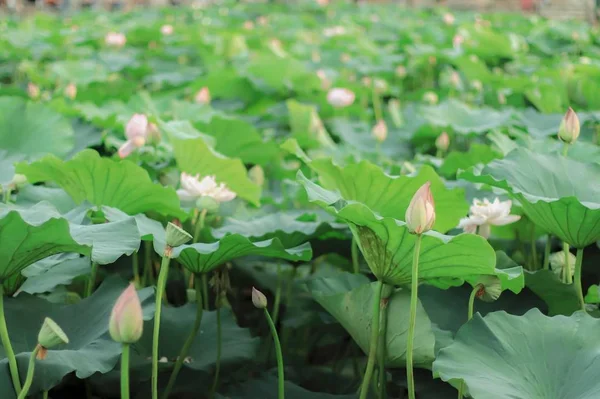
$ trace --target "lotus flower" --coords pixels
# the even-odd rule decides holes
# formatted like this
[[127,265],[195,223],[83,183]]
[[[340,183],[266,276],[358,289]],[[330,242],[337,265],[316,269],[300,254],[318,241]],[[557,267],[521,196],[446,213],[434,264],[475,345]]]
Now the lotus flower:
[[558,135],[561,140],[569,144],[575,142],[579,136],[580,132],[580,122],[578,116],[570,106],[562,121],[561,122]]
[[29,84],[28,82],[27,90],[29,97],[33,99],[37,99],[40,95],[40,90],[38,86],[30,82]]
[[118,152],[119,158],[125,158],[138,148],[139,148],[145,145],[148,134],[148,128],[149,126],[147,117],[143,114],[134,114],[128,122],[125,129],[125,134],[127,141],[119,148]]
[[355,94],[350,90],[343,88],[333,88],[329,90],[327,96],[327,100],[329,104],[336,108],[341,108],[346,107],[350,105],[354,102],[355,98]]
[[380,143],[384,142],[387,138],[388,132],[387,126],[384,120],[379,120],[374,126],[372,129],[372,134],[379,143]]
[[435,144],[436,148],[441,151],[446,152],[448,150],[450,142],[449,140],[449,136],[446,132],[442,132],[436,139]]
[[64,92],[66,97],[67,97],[72,100],[77,96],[77,86],[73,83],[69,83],[65,88]]
[[517,215],[511,215],[510,212],[512,204],[511,200],[501,201],[496,197],[492,203],[487,198],[482,201],[478,199],[473,199],[473,204],[470,208],[470,215],[466,218],[461,219],[458,228],[462,228],[465,232],[474,234],[478,231],[479,235],[485,238],[489,238],[491,226],[501,226],[510,224],[520,220],[521,216]]
[[456,34],[453,38],[452,42],[453,44],[454,49],[458,50],[461,49],[462,45],[464,42],[464,38],[462,35],[458,34]]
[[265,295],[261,292],[255,288],[253,286],[252,291],[252,301],[254,306],[259,309],[263,309],[267,307],[267,299]]
[[174,30],[173,26],[169,24],[162,25],[160,30],[162,35],[167,36],[172,35],[174,31]]
[[454,24],[455,20],[455,18],[453,14],[449,13],[445,13],[443,16],[443,20],[446,25],[450,25]]
[[186,173],[181,173],[180,180],[181,188],[176,192],[182,201],[195,201],[203,197],[210,197],[219,203],[230,201],[236,197],[236,193],[228,189],[223,183],[217,184],[214,176],[206,176],[200,180],[200,175],[198,174],[194,176]]
[[431,183],[427,182],[416,191],[405,213],[406,225],[411,233],[420,234],[431,230],[435,222],[435,205],[432,193],[430,187]]
[[202,87],[197,93],[194,98],[195,102],[199,104],[210,104],[211,100],[211,96],[210,91],[207,87]]
[[108,46],[117,47],[123,47],[126,43],[126,36],[122,33],[112,32],[110,32],[106,34],[105,38],[105,42]]
[[565,251],[560,251],[550,255],[549,260],[552,271],[561,279],[566,275],[567,271],[573,277],[575,269],[576,257],[570,252],[568,252],[568,268],[565,259]]
[[140,301],[135,288],[131,283],[126,290],[120,295],[112,310],[109,323],[109,332],[113,340],[120,343],[132,344],[138,341],[141,337],[143,330],[143,315]]

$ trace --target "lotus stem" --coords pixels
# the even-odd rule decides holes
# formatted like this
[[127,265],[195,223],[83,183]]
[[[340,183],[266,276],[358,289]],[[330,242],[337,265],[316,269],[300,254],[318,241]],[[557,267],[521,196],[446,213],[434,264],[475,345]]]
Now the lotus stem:
[[264,310],[265,316],[269,325],[275,347],[277,361],[278,375],[278,399],[284,399],[285,394],[284,379],[284,368],[283,357],[282,353],[281,346],[275,324],[268,311],[266,307]]
[[138,251],[136,250],[132,255],[132,268],[133,274],[134,284],[138,289],[141,288],[140,283],[141,283],[139,269],[139,260]]
[[47,390],[43,391],[42,399],[48,399],[49,392],[50,391]]
[[565,278],[565,282],[568,284],[572,284],[572,276],[571,274],[569,261],[570,247],[566,242],[563,242],[563,248],[565,261],[564,266],[564,272],[563,277]]
[[165,249],[162,259],[158,279],[156,291],[155,311],[152,348],[152,399],[158,399],[158,352],[159,340],[160,322],[162,301],[168,275],[168,272],[172,248],[167,246]]
[[549,270],[549,265],[551,249],[551,244],[552,240],[550,234],[548,234],[546,240],[545,248],[544,253],[544,258],[543,269],[545,270]]
[[5,187],[4,191],[3,192],[3,201],[6,205],[7,204],[10,202],[11,192],[12,191],[10,187]]
[[[481,285],[477,284],[472,290],[472,291],[469,298],[468,307],[468,317],[467,321],[471,320],[473,316],[474,310],[474,303],[477,292],[481,289]],[[462,399],[464,394],[465,385],[464,381],[461,381],[458,392],[458,399]]]
[[35,363],[36,357],[38,353],[41,348],[42,347],[38,344],[32,352],[30,356],[26,378],[24,383],[23,388],[19,394],[17,399],[25,399],[30,388],[32,383],[35,369]]
[[209,310],[209,303],[208,282],[206,274],[206,273],[201,274],[202,286],[202,291],[203,305],[205,310]]
[[21,385],[19,375],[18,367],[15,354],[10,340],[5,317],[4,306],[4,288],[2,284],[0,284],[0,337],[8,359],[9,367],[13,386],[17,395],[19,395],[21,391]]
[[85,298],[89,297],[93,293],[97,276],[98,266],[97,262],[92,262],[91,265],[91,271],[87,286],[86,287]]
[[577,248],[576,257],[574,281],[580,304],[582,311],[586,312],[585,302],[583,292],[581,279],[582,273],[583,251],[584,252],[583,248]]
[[564,144],[562,153],[564,157],[567,157],[568,152],[569,148],[569,143],[565,142]]
[[203,314],[203,307],[201,287],[201,280],[197,278],[195,280],[196,304],[196,314],[193,326],[181,350],[176,362],[165,390],[162,395],[162,399],[168,399],[170,393],[176,381],[178,374],[195,339],[200,328]]
[[406,362],[408,389],[409,399],[415,399],[415,389],[413,363],[413,348],[416,323],[416,316],[418,301],[418,272],[419,256],[422,238],[422,234],[417,234],[415,244],[413,251],[413,259],[411,281],[410,319],[407,342]]
[[368,394],[370,381],[372,376],[376,358],[379,333],[380,311],[380,305],[383,287],[383,283],[378,280],[376,284],[375,293],[373,300],[373,306],[372,310],[373,312],[371,326],[371,334],[369,346],[369,351],[367,364],[361,387],[359,399],[366,399]]
[[374,111],[376,122],[382,120],[383,120],[383,115],[382,111],[381,100],[377,91],[374,80],[373,79],[372,86],[372,99]]
[[144,287],[152,281],[152,244],[149,242],[143,242],[144,250],[144,271],[142,279],[142,285]]
[[129,399],[130,395],[129,386],[129,371],[130,345],[125,342],[122,346],[121,369],[121,399]]
[[201,231],[203,228],[205,223],[205,219],[207,214],[207,209],[202,209],[204,210],[200,211],[199,216],[196,222],[195,223],[195,228],[193,238],[193,243],[197,243],[198,242]]
[[532,224],[531,245],[531,252],[533,268],[534,271],[538,269],[537,250],[535,232],[535,225]]
[[221,360],[222,340],[222,332],[221,317],[220,304],[217,304],[216,308],[217,324],[217,355],[216,360],[215,373],[212,387],[210,393],[210,398],[213,398],[218,386],[219,381]]
[[383,296],[380,301],[380,319],[379,332],[378,355],[379,388],[378,393],[378,399],[385,399],[387,396],[387,382],[385,366],[386,354],[386,343],[387,321],[387,308],[389,301],[389,296]]
[[358,244],[355,237],[353,235],[351,246],[351,255],[352,261],[353,271],[355,274],[359,274],[360,272],[359,255]]
[[278,276],[273,307],[273,316],[272,318],[275,324],[277,324],[279,317],[281,301],[282,282],[281,267],[280,263],[278,261],[277,266],[277,276]]

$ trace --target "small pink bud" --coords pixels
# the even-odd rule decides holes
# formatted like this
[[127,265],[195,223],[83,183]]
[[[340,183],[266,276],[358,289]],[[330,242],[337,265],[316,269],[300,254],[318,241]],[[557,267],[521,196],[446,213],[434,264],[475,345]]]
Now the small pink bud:
[[112,339],[117,342],[131,344],[137,342],[141,337],[143,330],[143,315],[140,301],[135,288],[131,283],[126,290],[119,297],[112,310],[109,323],[109,331]]
[[387,137],[388,133],[387,125],[386,124],[384,120],[379,120],[374,126],[372,130],[372,134],[379,143],[381,143],[385,141]]
[[173,26],[169,24],[168,24],[161,26],[161,34],[165,36],[168,36],[173,34],[174,30]]
[[259,309],[265,309],[267,306],[267,300],[264,294],[255,288],[253,286],[252,291],[252,301],[254,306]]
[[65,88],[64,92],[65,96],[72,100],[77,96],[77,87],[75,84],[71,83],[65,87]]
[[30,82],[29,84],[28,82],[27,90],[29,97],[33,99],[37,99],[40,95],[40,90],[38,86]]
[[417,190],[408,207],[405,214],[406,224],[411,233],[421,234],[430,230],[433,226],[435,222],[435,206],[430,187],[431,183],[427,182]]
[[398,65],[400,66],[396,67],[395,72],[396,76],[402,79],[402,78],[406,77],[407,73],[406,67],[402,65]]
[[448,150],[450,142],[448,133],[446,132],[442,132],[437,138],[435,142],[435,145],[437,149],[443,152],[445,152]]
[[580,132],[580,125],[579,118],[570,106],[562,121],[560,125],[558,135],[561,140],[569,144],[575,142],[579,136]]
[[207,87],[202,87],[197,93],[195,96],[195,102],[199,104],[210,104],[211,100],[211,96],[210,91]]

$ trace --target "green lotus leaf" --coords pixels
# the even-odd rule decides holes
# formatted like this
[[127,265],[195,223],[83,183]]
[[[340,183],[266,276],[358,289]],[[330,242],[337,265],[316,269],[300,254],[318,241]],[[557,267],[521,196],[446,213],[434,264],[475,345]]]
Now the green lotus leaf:
[[539,270],[535,272],[525,272],[526,286],[548,304],[548,314],[552,316],[555,315],[570,315],[574,312],[581,309],[581,306],[575,285],[563,283],[557,275],[553,271],[547,270]]
[[29,266],[23,270],[21,274],[27,278],[18,289],[18,292],[25,292],[31,294],[50,292],[60,285],[68,285],[77,277],[89,274],[91,270],[91,259],[88,257],[81,257],[76,254],[57,254],[41,260]]
[[292,136],[296,138],[301,146],[305,148],[334,147],[335,144],[323,124],[314,105],[303,104],[295,100],[291,99],[286,102],[289,115],[291,132]]
[[[226,396],[219,399],[231,398],[240,399],[254,399],[258,398],[265,399],[278,399],[277,384],[277,380],[275,376],[264,376],[260,378],[251,380],[237,386],[227,387]],[[320,392],[313,392],[295,384],[287,379],[285,382],[285,397],[289,399],[356,399],[356,394],[346,395],[338,395]]]
[[305,243],[296,247],[286,248],[281,241],[277,238],[262,241],[252,242],[249,238],[236,234],[232,234],[224,237],[218,241],[213,243],[199,243],[187,245],[183,245],[173,249],[173,253],[172,257],[175,258],[189,270],[194,273],[206,273],[231,260],[244,256],[252,255],[259,256],[265,256],[295,261],[307,261],[311,259],[312,255],[312,251],[309,243]]
[[[343,198],[339,193],[328,190],[310,181],[299,171],[298,180],[305,187],[310,201],[320,206],[349,224],[371,270],[379,280],[389,284],[398,285],[410,285],[412,272],[412,253],[417,237],[410,233],[404,222],[374,213],[366,204]],[[433,231],[423,234],[419,264],[419,279],[431,282],[442,279],[443,285],[454,284],[461,284],[464,278],[473,275],[495,275],[495,257],[493,249],[487,241],[479,236],[471,234],[463,234],[456,236],[446,236]],[[389,191],[380,197],[386,199]]]
[[[348,332],[365,353],[369,354],[369,345],[371,330],[373,299],[376,288],[376,283],[369,284],[367,279],[362,275],[359,281],[358,276],[346,273],[337,277],[314,280],[307,285],[315,300],[329,312]],[[404,367],[406,363],[405,355],[410,312],[410,290],[399,289],[393,292],[389,298],[387,310],[386,357],[386,367]],[[417,308],[417,318],[413,353],[415,364],[424,367],[429,367],[434,358],[435,338],[430,321],[419,301]]]
[[[127,285],[125,281],[115,277],[111,277],[104,281],[92,296],[72,305],[58,305],[28,294],[21,294],[16,298],[5,299],[4,303],[8,329],[19,367],[21,376],[26,375],[30,354],[37,341],[37,335],[45,317],[50,317],[60,326],[69,338],[69,343],[50,350],[46,359],[36,364],[36,373],[30,393],[34,394],[51,388],[59,383],[65,375],[74,372],[78,378],[83,379],[95,373],[107,373],[115,367],[121,355],[121,345],[113,341],[108,334],[108,320],[115,302]],[[146,313],[151,314],[153,308],[152,301],[152,288],[147,288],[138,292]],[[15,399],[14,390],[3,390],[3,398]],[[0,349],[2,358],[0,364],[7,364],[4,349]]]
[[7,151],[11,155],[24,155],[31,158],[35,158],[50,154],[61,156],[68,154],[74,145],[74,132],[68,120],[43,104],[30,102],[18,97],[0,97],[0,148]]
[[51,155],[30,164],[23,163],[17,164],[17,172],[26,175],[29,181],[33,183],[53,181],[65,190],[73,199],[77,203],[87,201],[94,205],[99,206],[105,205],[117,208],[131,215],[152,211],[165,215],[173,216],[185,219],[188,215],[180,209],[179,200],[174,189],[165,187],[152,182],[147,172],[142,168],[127,160],[117,161],[107,158],[102,158],[96,151],[87,149],[81,152],[69,161],[63,161],[56,157]]
[[538,154],[526,149],[519,148],[509,153],[504,159],[491,162],[480,171],[473,169],[460,173],[458,177],[474,182],[487,184],[504,189],[520,202],[524,212],[535,224],[577,248],[582,248],[600,239],[600,183],[598,179],[600,175],[600,165],[584,163],[553,154]]
[[463,134],[476,133],[483,133],[488,131],[508,124],[512,117],[512,110],[497,111],[491,108],[471,108],[465,104],[457,100],[449,100],[438,105],[425,107],[421,111],[422,116],[432,125],[443,127],[450,127],[457,133]]
[[64,60],[51,63],[49,66],[50,73],[52,74],[54,79],[59,79],[65,82],[72,82],[81,85],[86,85],[93,82],[102,82],[108,80],[109,71],[107,69],[104,65],[93,60]]
[[339,230],[346,229],[346,225],[344,224],[321,221],[302,221],[300,215],[289,212],[278,212],[264,216],[253,218],[249,220],[240,220],[229,218],[218,229],[213,229],[211,233],[215,238],[220,239],[229,234],[237,234],[251,238],[255,241],[265,240],[270,238],[277,237],[283,244],[287,248],[293,247],[314,239],[318,239],[330,234],[335,235]]
[[439,169],[439,173],[448,177],[453,177],[461,169],[465,169],[480,164],[486,164],[493,160],[502,157],[499,153],[488,146],[479,144],[472,144],[467,152],[452,151],[447,155]]
[[191,174],[214,175],[219,183],[224,183],[240,197],[256,205],[260,205],[261,188],[248,178],[246,168],[240,159],[228,158],[216,152],[188,121],[174,121],[160,124],[161,130],[166,132],[173,147],[174,155],[180,170]]
[[539,398],[572,399],[595,399],[600,392],[600,382],[596,377],[595,365],[600,364],[600,343],[592,338],[600,327],[600,321],[582,312],[578,312],[569,317],[563,316],[546,317],[537,309],[532,309],[523,316],[516,316],[503,312],[498,312],[482,317],[478,314],[459,330],[453,343],[441,351],[433,364],[433,370],[444,381],[463,379],[473,399]]
[[[503,251],[496,251],[496,263],[495,276],[500,279],[502,291],[509,290],[516,294],[520,293],[525,286],[525,275],[522,267],[518,265]],[[473,287],[477,285],[479,281],[480,276],[474,276],[466,279]]]

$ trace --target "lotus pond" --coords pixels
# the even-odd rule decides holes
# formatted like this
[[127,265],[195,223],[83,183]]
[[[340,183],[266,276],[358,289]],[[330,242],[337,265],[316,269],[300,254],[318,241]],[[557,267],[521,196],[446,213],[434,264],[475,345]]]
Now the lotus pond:
[[22,18],[4,16],[0,22],[0,299],[0,398],[55,398],[416,399],[592,399],[600,397],[600,248],[600,31],[587,25],[516,15],[480,15],[382,5],[298,3],[224,3],[113,13],[90,11],[66,15],[40,13]]

